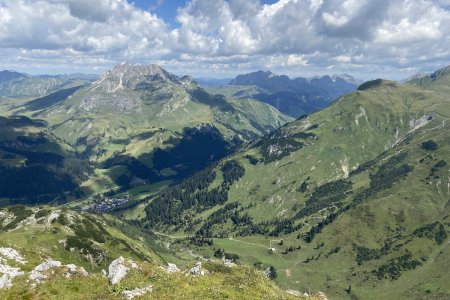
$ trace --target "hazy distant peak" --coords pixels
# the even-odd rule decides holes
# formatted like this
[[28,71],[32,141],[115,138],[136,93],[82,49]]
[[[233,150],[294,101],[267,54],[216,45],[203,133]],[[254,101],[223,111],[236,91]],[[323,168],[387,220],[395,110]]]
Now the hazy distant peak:
[[408,82],[421,79],[422,78],[428,77],[431,74],[423,72],[418,72],[420,73],[417,73],[401,81],[404,82]]
[[7,70],[3,70],[5,71],[0,71],[0,82],[3,82],[19,78],[28,77],[30,77],[26,74],[17,72],[18,71]]
[[274,78],[279,76],[270,71],[266,71],[261,70],[253,72],[246,74],[242,74],[233,79],[229,82],[229,85],[253,85],[263,80],[266,80]]
[[335,74],[331,76],[331,78],[334,82],[338,80],[339,79],[341,79],[349,83],[351,83],[357,85],[361,84],[362,83],[361,81],[356,79],[352,76],[344,73],[345,74]]

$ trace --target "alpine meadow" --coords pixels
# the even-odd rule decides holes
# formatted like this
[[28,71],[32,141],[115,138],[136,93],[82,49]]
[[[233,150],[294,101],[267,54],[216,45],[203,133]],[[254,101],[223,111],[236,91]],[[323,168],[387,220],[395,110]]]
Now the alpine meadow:
[[450,299],[450,57],[450,3],[438,0],[361,1],[281,0],[95,0],[0,0],[0,91],[0,299],[354,299]]

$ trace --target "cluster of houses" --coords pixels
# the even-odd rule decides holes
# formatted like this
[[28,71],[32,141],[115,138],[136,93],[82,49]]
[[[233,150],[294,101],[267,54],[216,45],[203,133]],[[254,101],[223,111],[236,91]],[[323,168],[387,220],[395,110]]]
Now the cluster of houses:
[[83,211],[89,211],[99,213],[104,213],[113,211],[115,208],[120,206],[130,201],[131,199],[129,195],[125,194],[126,195],[122,195],[115,198],[111,198],[107,197],[102,199],[102,200],[95,203],[84,206],[80,209]]

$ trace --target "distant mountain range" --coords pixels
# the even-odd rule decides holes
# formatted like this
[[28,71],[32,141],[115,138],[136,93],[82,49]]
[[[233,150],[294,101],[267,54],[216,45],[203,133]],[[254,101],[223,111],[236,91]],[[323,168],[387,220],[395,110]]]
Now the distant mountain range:
[[30,75],[13,71],[3,70],[5,71],[0,71],[0,97],[7,98],[7,97],[14,98],[30,98],[43,96],[55,91],[82,85],[87,84],[97,79],[97,75],[90,75],[78,73],[59,75]]
[[298,117],[305,114],[317,111],[327,106],[339,97],[356,89],[361,82],[348,74],[307,78],[300,77],[292,79],[285,75],[277,75],[269,71],[258,71],[252,73],[239,75],[228,83],[228,86],[210,88],[210,91],[227,94],[228,96],[238,98],[252,98],[271,105],[283,113],[293,117]]

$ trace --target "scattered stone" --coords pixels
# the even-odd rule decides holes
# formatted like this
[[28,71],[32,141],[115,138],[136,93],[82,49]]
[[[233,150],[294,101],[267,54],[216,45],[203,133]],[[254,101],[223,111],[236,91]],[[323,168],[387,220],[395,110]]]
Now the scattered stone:
[[129,259],[128,262],[128,263],[132,269],[140,269],[139,267],[133,260]]
[[168,263],[168,267],[165,269],[167,273],[178,273],[180,271],[176,265],[172,263]]
[[65,266],[68,268],[68,272],[65,274],[66,278],[69,278],[74,275],[88,276],[88,272],[82,267],[78,267],[74,264],[69,264]]
[[103,277],[107,277],[107,275],[108,275],[106,270],[102,269],[101,273]]
[[79,271],[78,269],[79,274],[81,274],[83,276],[87,276],[90,274],[83,268],[85,267],[79,267]]
[[202,263],[200,262],[196,262],[194,266],[187,272],[187,275],[200,276],[206,275],[209,272],[206,270],[202,269]]
[[236,266],[236,265],[233,261],[233,260],[226,259],[224,255],[223,260],[223,262],[225,266],[230,267],[230,268]]
[[77,271],[77,266],[74,264],[70,264],[66,265],[66,266],[69,270],[70,273],[75,274]]
[[17,262],[22,264],[26,263],[25,259],[24,258],[19,252],[14,249],[10,248],[0,248],[0,255],[8,259],[13,260]]
[[42,263],[36,267],[35,266],[34,270],[42,272],[48,270],[52,268],[61,267],[62,265],[60,261],[47,260],[47,261]]
[[133,298],[142,296],[147,293],[152,292],[152,287],[150,284],[149,286],[142,288],[135,288],[134,290],[128,291],[124,291],[121,293],[123,297],[129,300],[133,299]]
[[327,296],[322,292],[318,292],[317,294],[317,298],[320,300],[328,300]]
[[194,275],[200,275],[201,271],[201,266],[202,266],[201,262],[197,262],[188,272],[189,274]]
[[111,262],[108,269],[108,278],[110,279],[110,283],[114,285],[115,284],[119,283],[127,274],[130,270],[130,268],[126,267],[124,264],[125,261],[123,257],[119,257],[119,258]]
[[0,278],[0,289],[7,289],[11,287],[12,285],[12,279],[18,276],[20,276],[24,274],[24,273],[20,268],[16,268],[6,265],[0,264],[0,274],[3,274]]
[[286,290],[287,293],[295,296],[298,297],[302,296],[302,293],[300,291],[294,290]]
[[34,281],[39,284],[40,283],[48,277],[48,276],[42,273],[52,268],[57,268],[62,266],[61,262],[57,261],[49,260],[45,262],[44,262],[37,266],[30,272],[29,277],[30,280]]

